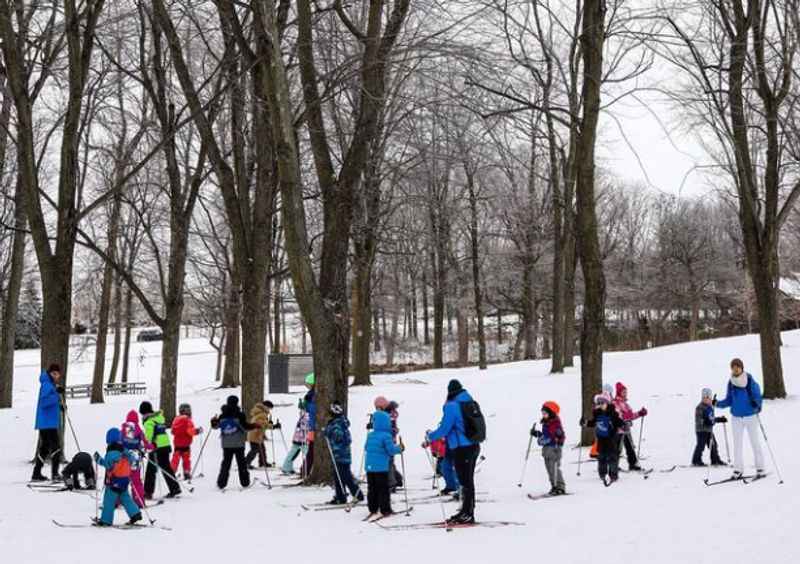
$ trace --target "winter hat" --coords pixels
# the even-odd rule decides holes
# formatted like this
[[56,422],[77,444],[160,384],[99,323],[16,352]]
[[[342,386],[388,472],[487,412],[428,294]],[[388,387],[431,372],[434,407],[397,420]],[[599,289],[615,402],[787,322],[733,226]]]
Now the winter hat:
[[552,401],[546,401],[542,407],[542,411],[546,411],[551,417],[555,417],[559,415],[560,411],[560,406],[556,402]]
[[376,410],[384,411],[389,405],[388,399],[383,396],[377,396],[374,401],[374,406]]
[[226,401],[226,405],[235,408],[239,406],[239,399],[238,397],[234,395],[229,395]]
[[604,394],[598,394],[594,396],[593,400],[593,404],[597,406],[610,403],[608,397]]
[[623,393],[627,391],[627,389],[625,385],[621,382],[617,382],[616,384],[615,395],[620,397]]
[[602,385],[602,390],[603,392],[608,394],[609,396],[613,396],[613,388],[611,384],[607,383]]
[[110,445],[113,444],[117,444],[121,443],[121,431],[117,428],[111,428],[107,431],[106,438],[106,444]]
[[154,411],[152,405],[149,401],[142,401],[139,408],[139,413],[142,415],[148,415],[154,413]]
[[266,408],[270,409],[274,408],[274,403],[268,400],[264,400],[262,403]]
[[134,410],[130,410],[127,415],[126,420],[126,422],[131,423],[137,424],[138,426],[139,420],[139,414]]
[[396,401],[390,401],[385,409],[390,412],[398,409],[399,405]]
[[187,415],[191,416],[191,411],[192,413],[191,406],[187,403],[183,403],[179,405],[178,411],[180,415]]
[[701,399],[711,399],[713,396],[713,391],[709,388],[703,388],[701,394]]
[[343,415],[344,411],[342,405],[337,402],[335,402],[330,405],[330,412],[335,416],[339,416]]
[[449,395],[457,394],[463,390],[462,384],[456,379],[452,379],[448,384],[447,390]]
[[308,386],[315,386],[315,373],[311,372],[313,373],[308,373],[305,377],[305,384]]
[[61,373],[61,369],[59,364],[55,363],[52,363],[48,368],[47,372],[50,373],[56,372]]

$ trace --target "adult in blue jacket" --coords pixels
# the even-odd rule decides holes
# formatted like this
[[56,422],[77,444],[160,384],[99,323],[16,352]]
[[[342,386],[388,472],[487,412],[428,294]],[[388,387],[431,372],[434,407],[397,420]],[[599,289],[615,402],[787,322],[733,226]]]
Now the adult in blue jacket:
[[64,390],[59,384],[61,377],[60,367],[56,364],[51,364],[47,371],[42,371],[39,378],[40,386],[36,412],[35,429],[39,431],[39,446],[31,481],[46,481],[47,479],[41,472],[47,456],[51,457],[52,480],[59,479],[59,466],[61,455],[61,449],[59,437],[59,429],[61,418],[61,394]]
[[764,474],[764,459],[758,434],[760,427],[758,417],[762,407],[763,397],[759,386],[751,374],[745,372],[743,363],[740,359],[736,358],[731,361],[731,375],[728,383],[726,397],[722,400],[714,402],[717,408],[731,408],[734,449],[734,469],[733,478],[742,478],[744,470],[743,449],[743,437],[746,429],[754,455],[757,474]]
[[476,464],[480,453],[480,445],[469,440],[466,435],[464,419],[462,413],[461,404],[473,401],[472,397],[463,387],[459,381],[454,379],[449,382],[447,399],[443,408],[443,417],[437,429],[428,433],[426,443],[446,437],[448,453],[452,453],[452,458],[461,488],[462,506],[459,512],[450,518],[451,522],[463,524],[474,523],[475,495],[474,477]]

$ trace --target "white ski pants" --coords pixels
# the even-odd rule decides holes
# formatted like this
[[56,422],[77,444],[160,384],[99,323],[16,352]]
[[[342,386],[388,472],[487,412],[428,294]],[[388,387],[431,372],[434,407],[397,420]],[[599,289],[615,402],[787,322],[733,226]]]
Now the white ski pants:
[[755,466],[758,471],[764,470],[764,460],[759,438],[760,428],[757,416],[756,415],[745,417],[732,416],[732,426],[734,449],[734,469],[739,472],[744,472],[743,446],[744,432],[747,432],[752,450],[755,458]]

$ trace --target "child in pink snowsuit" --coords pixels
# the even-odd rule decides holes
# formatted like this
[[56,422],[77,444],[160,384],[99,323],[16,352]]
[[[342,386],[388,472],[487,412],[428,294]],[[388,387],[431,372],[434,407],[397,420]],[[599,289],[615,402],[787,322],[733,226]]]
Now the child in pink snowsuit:
[[145,496],[144,488],[141,476],[141,461],[144,457],[146,451],[152,450],[152,446],[146,439],[143,431],[139,424],[139,415],[136,410],[132,410],[127,414],[126,421],[121,427],[122,443],[125,450],[129,451],[131,463],[131,472],[130,479],[134,502],[141,508],[145,506]]

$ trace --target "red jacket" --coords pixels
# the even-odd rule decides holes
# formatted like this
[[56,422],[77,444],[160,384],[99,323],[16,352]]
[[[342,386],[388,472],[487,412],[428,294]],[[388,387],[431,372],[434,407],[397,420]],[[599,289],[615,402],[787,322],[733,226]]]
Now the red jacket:
[[172,425],[173,443],[175,448],[187,448],[191,446],[193,439],[198,433],[190,417],[185,415],[178,415],[173,421]]
[[445,458],[447,449],[446,444],[446,440],[444,438],[431,442],[430,447],[431,452],[434,457],[439,458]]

